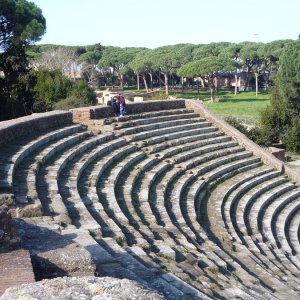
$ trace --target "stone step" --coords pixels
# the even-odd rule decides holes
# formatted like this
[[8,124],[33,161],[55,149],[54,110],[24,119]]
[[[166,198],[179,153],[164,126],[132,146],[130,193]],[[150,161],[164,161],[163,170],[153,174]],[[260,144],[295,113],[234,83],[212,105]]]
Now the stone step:
[[[219,138],[224,141],[228,141],[232,139],[231,138],[226,136],[221,132],[217,131],[213,131],[211,132],[205,133],[189,136],[187,136],[175,139],[166,140],[152,145],[144,146],[143,142],[138,143],[141,147],[143,151],[145,151],[149,154],[153,154],[159,152],[165,151],[167,152],[171,152],[175,146],[178,150],[180,147],[184,147],[184,145],[188,145],[188,143],[191,147],[193,144],[197,145],[197,143],[202,144],[200,143],[205,144],[207,140],[211,140],[212,141]],[[175,153],[176,155],[176,151],[175,149]]]
[[184,114],[194,113],[195,112],[191,109],[187,109],[181,108],[183,109],[177,109],[165,110],[148,112],[138,113],[130,115],[126,115],[122,117],[115,117],[99,120],[94,120],[92,121],[96,124],[104,125],[107,125],[115,123],[126,122],[134,120],[145,119],[149,119],[164,116],[174,116]]
[[186,140],[191,141],[200,139],[205,138],[205,135],[211,134],[218,135],[222,135],[222,133],[216,130],[218,129],[209,125],[208,126],[194,129],[189,129],[167,134],[167,135],[163,133],[153,137],[146,137],[140,141],[136,141],[135,143],[139,146],[141,147],[145,147],[145,151],[150,145],[155,145],[157,146],[151,147],[155,150],[153,151],[157,153],[156,148],[162,147],[166,144],[170,143],[170,146],[178,141],[180,142]]
[[154,269],[149,269],[128,252],[120,246],[112,239],[108,238],[100,239],[99,243],[110,252],[123,267],[135,273],[138,278],[146,283],[151,287],[157,289],[171,299],[200,299],[210,299],[206,295],[195,289],[174,275],[170,277],[169,273],[161,274]]
[[264,236],[268,239],[270,243],[273,247],[277,247],[276,241],[272,230],[272,221],[283,207],[294,200],[299,198],[300,196],[300,191],[299,189],[295,189],[281,196],[271,203],[265,210],[264,214],[261,214],[262,220],[261,229],[263,233]]
[[[154,137],[165,135],[168,135],[175,132],[181,132],[192,129],[198,129],[207,127],[211,126],[211,123],[207,122],[195,122],[197,123],[188,124],[184,124],[175,126],[156,129],[155,129],[148,131],[144,131],[139,133],[133,134],[127,134],[124,136],[128,141],[133,142],[139,141],[147,139]],[[122,132],[121,135],[125,135]]]
[[231,213],[233,217],[234,225],[239,234],[242,236],[248,235],[248,229],[244,220],[249,213],[248,209],[256,200],[260,196],[271,190],[271,189],[287,182],[287,178],[281,177],[278,178],[276,177],[255,187],[245,194],[239,200],[235,205]]
[[290,223],[289,231],[290,243],[291,247],[293,251],[293,254],[295,254],[299,256],[300,252],[299,234],[300,226],[300,214],[298,211],[293,217]]
[[[78,155],[106,141],[111,139],[111,135],[103,134],[104,135],[95,136],[87,139],[79,145],[81,146],[75,145],[51,159],[47,165],[42,165],[41,170],[39,178],[37,182],[37,186],[38,196],[41,202],[46,213],[52,214],[57,221],[68,224],[72,223],[68,215],[68,212],[63,200],[59,192],[58,179],[59,181],[60,174],[64,169],[68,163]],[[70,205],[73,210],[77,210]]]
[[180,119],[168,121],[166,121],[144,125],[136,126],[127,128],[127,127],[119,129],[115,129],[114,132],[116,135],[121,136],[126,135],[126,136],[134,134],[136,135],[139,133],[147,132],[157,130],[175,127],[186,125],[184,126],[191,125],[201,123],[208,123],[202,118],[189,118],[187,119]]
[[[224,136],[217,137],[215,136],[212,138],[207,138],[204,140],[189,142],[182,145],[183,144],[177,145],[169,145],[164,149],[160,148],[160,151],[154,156],[159,157],[165,159],[172,156],[177,155],[183,152],[192,151],[196,152],[198,148],[205,147],[203,146],[224,143],[230,143],[231,139],[231,138]],[[149,151],[146,152],[148,153],[155,153],[152,149]],[[233,143],[232,145],[237,145],[237,143]]]
[[189,119],[198,118],[199,120],[199,114],[194,113],[190,112],[191,113],[182,114],[170,115],[147,118],[138,119],[125,121],[123,118],[119,118],[121,122],[113,122],[114,130],[117,130],[132,127],[151,124],[155,123],[159,123],[177,120],[184,119]]
[[259,234],[261,230],[260,231],[261,226],[259,224],[262,222],[263,218],[262,216],[267,206],[269,206],[275,199],[279,197],[285,193],[295,189],[295,185],[292,183],[288,182],[278,186],[260,196],[255,203],[254,202],[251,208],[250,206],[250,212],[246,218],[246,222],[249,223],[249,233],[250,235],[254,235]]
[[[111,234],[117,238],[124,239],[125,237],[122,233],[120,226],[122,227],[122,224],[115,217],[113,213],[108,206],[109,203],[106,198],[104,205],[101,203],[101,199],[105,196],[101,195],[100,197],[97,191],[98,182],[100,178],[104,182],[103,174],[113,163],[117,161],[121,158],[126,158],[126,156],[138,149],[134,146],[124,146],[126,147],[117,148],[110,152],[110,154],[99,159],[92,165],[87,174],[83,176],[82,185],[86,186],[80,193],[81,197],[86,204],[89,210],[94,217],[99,223],[106,224],[102,229],[104,236],[111,235]],[[114,189],[109,191],[109,195],[113,195]]]
[[[300,210],[300,196],[299,198],[288,204],[282,209],[277,217],[274,221],[275,232],[277,239],[278,242],[284,252],[289,255],[292,255],[292,250],[288,242],[290,241],[289,236],[285,233],[289,231],[288,230],[287,226],[291,220],[292,216]],[[300,266],[300,262],[298,265]]]
[[1,154],[1,159],[2,163],[0,167],[0,190],[11,190],[13,185],[13,179],[15,170],[22,161],[35,150],[50,142],[74,133],[84,130],[84,127],[81,125],[73,125],[46,132],[42,136],[37,137],[33,134],[34,139],[28,137],[24,139],[14,143],[13,146],[7,148],[7,151],[3,151]]
[[15,178],[13,187],[16,199],[16,203],[19,204],[34,203],[39,202],[38,195],[36,187],[38,182],[36,182],[39,171],[41,165],[44,165],[59,152],[63,150],[68,147],[73,146],[80,142],[84,139],[89,137],[90,134],[87,132],[80,132],[67,137],[63,138],[49,145],[44,148],[42,148],[40,152],[35,151],[31,156],[25,159],[15,172]]
[[224,206],[223,211],[224,211],[225,223],[227,227],[230,234],[234,240],[242,244],[242,242],[239,237],[234,228],[234,224],[232,222],[232,213],[234,206],[240,198],[243,195],[248,191],[253,188],[257,185],[265,181],[267,181],[271,179],[280,175],[280,172],[276,171],[273,171],[254,178],[246,182],[241,185],[234,191],[232,191],[230,195],[226,195],[227,200]]

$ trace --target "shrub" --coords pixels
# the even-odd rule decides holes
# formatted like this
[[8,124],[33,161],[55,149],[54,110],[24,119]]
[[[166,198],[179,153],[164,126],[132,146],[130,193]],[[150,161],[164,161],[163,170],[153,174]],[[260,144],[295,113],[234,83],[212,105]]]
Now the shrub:
[[167,93],[162,92],[160,93],[159,94],[159,95],[148,98],[145,100],[159,100],[168,99],[171,97],[165,94]]
[[238,130],[242,133],[246,135],[248,131],[246,126],[242,124],[241,120],[238,119],[234,117],[233,117],[230,116],[225,118],[225,121]]
[[69,97],[67,98],[62,100],[58,102],[53,105],[53,109],[58,110],[68,110],[74,108],[89,106],[90,106],[90,104],[85,102],[83,99],[74,97]]
[[76,98],[80,99],[85,103],[89,105],[94,105],[96,102],[96,96],[92,89],[91,89],[85,81],[81,80],[80,80],[76,82],[75,83],[72,88],[69,92],[68,96],[72,98]]
[[51,71],[44,69],[36,71],[36,75],[37,81],[34,91],[36,96],[36,101],[34,104],[34,112],[41,112],[51,110],[54,104],[58,101],[67,97],[70,92],[72,88],[72,82],[66,77],[62,75],[60,71],[56,70],[57,71]]
[[245,135],[251,140],[258,144],[263,145],[267,143],[267,140],[263,134],[261,128],[256,126],[256,127],[247,128],[247,126],[243,125],[241,121],[234,117],[227,117],[226,116],[225,121]]
[[288,151],[296,152],[300,152],[300,118],[298,117],[299,118],[294,117],[292,120],[292,124],[291,125],[286,131],[283,137],[283,141]]

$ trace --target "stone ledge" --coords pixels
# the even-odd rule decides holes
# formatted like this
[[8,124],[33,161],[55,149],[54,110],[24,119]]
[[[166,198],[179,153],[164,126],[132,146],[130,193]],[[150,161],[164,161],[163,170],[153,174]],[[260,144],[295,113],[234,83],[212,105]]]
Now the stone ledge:
[[44,130],[52,127],[64,125],[72,123],[72,113],[65,111],[51,111],[53,112],[40,113],[14,119],[6,121],[0,122],[0,144],[4,144],[13,140],[23,135],[29,134],[33,132]]
[[[129,103],[127,102],[126,106],[126,110],[128,114],[137,114],[142,112],[146,112],[164,110],[181,108],[185,108],[185,100],[150,100],[152,101],[147,101],[139,103]],[[113,117],[114,115],[111,107],[107,106],[93,106],[89,107],[78,108],[70,110],[73,115],[73,122],[77,122],[89,125],[92,119],[98,119],[110,117]]]

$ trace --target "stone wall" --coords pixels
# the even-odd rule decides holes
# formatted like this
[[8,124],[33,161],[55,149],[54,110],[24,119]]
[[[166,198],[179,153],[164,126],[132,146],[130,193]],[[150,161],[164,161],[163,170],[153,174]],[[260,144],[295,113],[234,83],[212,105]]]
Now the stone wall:
[[[132,114],[146,112],[171,109],[184,108],[185,106],[185,100],[150,100],[152,101],[147,101],[139,103],[127,103],[126,110],[128,114]],[[90,124],[90,120],[94,119],[98,119],[110,117],[114,116],[113,112],[111,107],[107,106],[94,106],[90,107],[72,109],[71,111],[73,115],[73,122],[80,123],[88,125]]]
[[24,117],[14,119],[6,121],[0,122],[0,144],[4,144],[17,138],[23,135],[29,134],[33,132],[44,130],[48,128],[59,126],[66,124],[72,124],[72,113],[65,111],[54,111],[52,112],[34,114]]

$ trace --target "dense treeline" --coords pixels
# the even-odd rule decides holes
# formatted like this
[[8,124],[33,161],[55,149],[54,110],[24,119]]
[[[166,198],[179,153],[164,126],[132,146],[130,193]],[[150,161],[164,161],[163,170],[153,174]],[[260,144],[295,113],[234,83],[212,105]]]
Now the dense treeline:
[[[196,77],[200,84],[210,87],[213,101],[217,90],[219,77],[230,76],[235,76],[237,82],[242,73],[245,78],[244,90],[248,89],[252,80],[252,84],[258,92],[260,86],[268,87],[271,78],[279,68],[279,58],[284,48],[295,41],[289,40],[282,40],[265,44],[261,43],[247,42],[236,44],[226,42],[214,43],[204,45],[182,44],[160,47],[155,49],[108,47],[98,44],[91,46],[70,47],[54,45],[45,45],[35,46],[31,51],[34,55],[33,64],[46,67],[51,69],[55,67],[60,69],[65,74],[79,74],[86,79],[89,83],[102,86],[107,85],[136,85],[138,90],[142,85],[147,90],[156,86],[163,86],[167,95],[170,85],[183,85],[194,81]],[[57,62],[61,61],[61,67]]]
[[[209,88],[211,93],[211,101],[215,101],[215,96],[221,84],[233,87],[236,95],[243,79],[242,89],[247,91],[251,86],[258,94],[259,88],[271,89],[272,99],[271,104],[262,116],[262,133],[261,140],[275,142],[281,140],[292,145],[291,150],[299,151],[299,105],[299,67],[299,40],[282,40],[265,43],[244,42],[236,44],[225,42],[198,45],[190,44],[179,44],[152,49],[131,47],[123,48],[98,44],[85,46],[33,45],[45,32],[46,22],[39,8],[33,3],[22,0],[0,0],[0,81],[1,101],[0,120],[53,109],[74,107],[95,104],[95,95],[90,87],[111,86],[135,86],[138,90],[142,87],[148,90],[157,87],[164,88],[167,96],[170,88],[179,87],[184,91],[187,86],[192,85]],[[230,84],[225,79],[230,79]]]

